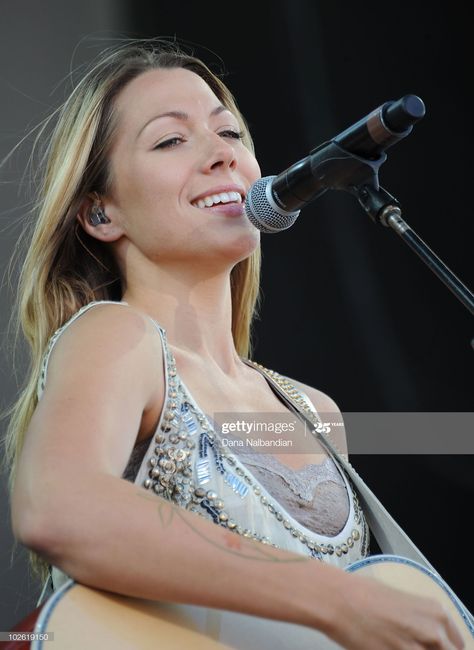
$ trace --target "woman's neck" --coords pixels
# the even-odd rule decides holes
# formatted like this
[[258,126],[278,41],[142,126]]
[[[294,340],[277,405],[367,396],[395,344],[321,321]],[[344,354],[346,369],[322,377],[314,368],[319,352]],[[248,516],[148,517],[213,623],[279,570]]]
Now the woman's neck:
[[153,276],[135,283],[133,277],[127,277],[127,288],[123,296],[124,301],[146,313],[166,330],[169,343],[175,350],[206,363],[217,366],[227,374],[233,374],[241,363],[234,345],[231,328],[232,324],[232,310],[229,272],[207,275],[197,273],[195,269],[181,272],[157,269]]

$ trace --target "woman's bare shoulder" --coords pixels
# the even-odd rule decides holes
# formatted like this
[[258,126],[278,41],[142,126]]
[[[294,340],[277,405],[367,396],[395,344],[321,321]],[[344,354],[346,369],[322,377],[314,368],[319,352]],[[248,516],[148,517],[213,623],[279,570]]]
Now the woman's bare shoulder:
[[61,339],[66,340],[69,334],[79,338],[87,335],[87,340],[90,345],[94,345],[94,341],[104,342],[104,340],[113,342],[122,335],[128,337],[132,334],[139,335],[151,327],[151,321],[144,313],[124,303],[105,302],[92,304],[86,307],[85,311],[81,310],[70,319],[63,328]]
[[[105,304],[95,306],[82,314],[65,328],[55,343],[48,366],[42,395],[34,412],[25,436],[25,450],[22,463],[30,472],[32,459],[49,467],[54,466],[57,481],[70,481],[74,466],[77,479],[99,471],[121,476],[138,436],[145,435],[158,418],[164,397],[164,379],[160,336],[151,320],[137,310],[123,306]],[[76,458],[81,458],[81,463],[77,466]]]
[[110,386],[120,383],[134,382],[145,385],[153,383],[156,387],[158,376],[157,369],[162,369],[162,355],[161,340],[155,325],[147,315],[134,308],[124,305],[109,303],[95,305],[70,322],[55,342],[48,364],[45,391],[52,387],[56,390],[65,385],[96,384],[104,380]]
[[64,353],[76,354],[79,350],[87,355],[96,354],[103,355],[108,352],[116,352],[122,348],[124,353],[137,349],[142,345],[148,346],[155,338],[159,340],[158,332],[151,320],[147,315],[132,307],[118,303],[99,303],[72,319],[62,331],[54,347],[55,351],[59,349]]

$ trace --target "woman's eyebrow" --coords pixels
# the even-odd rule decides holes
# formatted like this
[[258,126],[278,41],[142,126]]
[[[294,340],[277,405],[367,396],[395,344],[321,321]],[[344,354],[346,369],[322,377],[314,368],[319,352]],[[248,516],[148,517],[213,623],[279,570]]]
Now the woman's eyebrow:
[[[143,131],[149,124],[158,119],[165,117],[171,117],[183,121],[189,120],[189,114],[182,111],[172,110],[160,114],[153,117],[145,123],[145,124],[140,130],[137,135],[137,139]],[[227,107],[221,104],[214,109],[210,112],[210,117],[214,117],[224,111],[228,111]]]

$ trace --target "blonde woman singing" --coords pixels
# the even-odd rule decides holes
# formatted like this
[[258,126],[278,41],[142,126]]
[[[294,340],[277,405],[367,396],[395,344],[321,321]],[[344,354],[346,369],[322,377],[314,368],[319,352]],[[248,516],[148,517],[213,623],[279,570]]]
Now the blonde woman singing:
[[307,626],[349,650],[434,649],[452,650],[463,647],[457,628],[439,604],[342,570],[369,553],[369,532],[356,490],[341,466],[343,455],[333,454],[315,437],[312,453],[240,456],[223,446],[211,416],[219,412],[289,415],[339,413],[334,401],[316,389],[268,371],[249,360],[251,326],[259,291],[259,233],[244,215],[243,204],[247,190],[260,174],[247,127],[228,88],[199,60],[155,41],[131,43],[105,51],[78,83],[58,113],[46,154],[34,228],[21,275],[18,318],[31,348],[31,374],[11,417],[7,443],[11,474],[12,523],[16,538],[31,550],[32,562],[43,579],[51,572],[55,590],[69,577],[91,587],[136,597],[213,608]]

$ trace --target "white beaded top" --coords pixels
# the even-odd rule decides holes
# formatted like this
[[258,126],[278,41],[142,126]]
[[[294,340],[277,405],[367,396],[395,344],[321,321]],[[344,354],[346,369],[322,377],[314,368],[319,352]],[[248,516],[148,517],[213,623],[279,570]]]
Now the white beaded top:
[[[204,414],[179,376],[174,359],[167,344],[165,330],[153,321],[161,340],[164,355],[166,400],[156,432],[149,440],[142,441],[135,446],[122,477],[132,481],[157,495],[209,519],[235,533],[281,548],[308,555],[344,567],[364,557],[368,551],[368,530],[354,490],[335,459],[329,455],[320,465],[310,464],[294,470],[283,464],[272,454],[255,453],[235,454],[220,442],[220,432],[214,429],[212,420]],[[296,399],[311,405],[312,418],[318,418],[316,410],[307,397],[278,374],[248,362],[265,376],[270,385],[291,386],[282,400],[298,418],[303,418],[293,404]],[[52,336],[45,355],[38,390],[40,397],[45,384],[48,360],[55,342],[67,326],[93,306],[111,301],[98,301],[86,305]]]

